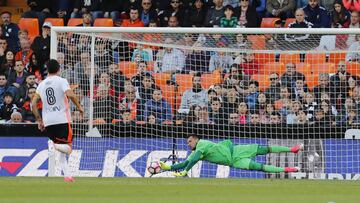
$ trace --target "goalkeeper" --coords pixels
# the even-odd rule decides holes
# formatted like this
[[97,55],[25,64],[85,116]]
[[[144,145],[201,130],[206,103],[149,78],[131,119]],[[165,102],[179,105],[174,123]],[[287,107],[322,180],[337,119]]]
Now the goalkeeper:
[[270,165],[265,165],[257,162],[251,159],[258,155],[264,155],[270,153],[275,153],[288,152],[297,153],[303,149],[303,144],[299,144],[291,148],[280,146],[259,146],[258,144],[242,145],[235,145],[229,140],[227,140],[217,143],[201,139],[196,135],[190,135],[187,140],[188,145],[193,151],[185,161],[171,166],[163,162],[160,162],[160,166],[162,170],[183,170],[173,175],[180,177],[186,176],[189,170],[200,160],[204,160],[213,163],[246,170],[251,170],[262,171],[271,173],[275,173],[286,172],[284,173],[297,172],[301,169],[297,167],[287,167],[283,168]]

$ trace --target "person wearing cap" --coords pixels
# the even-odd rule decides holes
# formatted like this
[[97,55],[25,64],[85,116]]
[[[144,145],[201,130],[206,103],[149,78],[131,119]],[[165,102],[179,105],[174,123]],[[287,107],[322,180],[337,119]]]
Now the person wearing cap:
[[31,49],[32,49],[39,64],[41,67],[50,57],[50,31],[52,24],[49,22],[45,22],[42,27],[42,34],[38,36],[34,39],[32,46],[31,44]]
[[1,19],[2,23],[1,27],[2,29],[2,33],[1,37],[3,37],[7,40],[7,44],[8,44],[7,48],[15,52],[20,50],[19,43],[18,34],[19,28],[17,24],[11,22],[11,18],[12,14],[10,12],[6,11],[5,11],[1,13]]

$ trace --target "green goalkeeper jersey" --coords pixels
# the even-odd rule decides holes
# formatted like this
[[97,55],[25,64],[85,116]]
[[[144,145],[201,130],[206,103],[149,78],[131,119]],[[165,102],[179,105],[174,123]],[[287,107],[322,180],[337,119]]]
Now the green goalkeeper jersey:
[[185,168],[187,171],[191,169],[199,160],[203,160],[208,161],[212,163],[223,165],[231,166],[232,164],[232,160],[233,144],[230,140],[226,140],[218,143],[210,142],[212,141],[204,140],[200,139],[197,144],[195,149],[188,157],[184,162],[170,166],[172,170],[176,170]]

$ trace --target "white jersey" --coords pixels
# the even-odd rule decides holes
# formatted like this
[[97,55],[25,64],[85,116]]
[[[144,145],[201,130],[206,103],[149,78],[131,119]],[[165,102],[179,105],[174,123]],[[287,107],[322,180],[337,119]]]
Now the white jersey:
[[71,118],[69,104],[68,99],[65,93],[70,87],[67,80],[58,76],[49,76],[38,85],[36,92],[39,96],[40,95],[43,105],[42,113],[42,117],[45,127],[47,126],[54,125],[58,124],[71,123]]

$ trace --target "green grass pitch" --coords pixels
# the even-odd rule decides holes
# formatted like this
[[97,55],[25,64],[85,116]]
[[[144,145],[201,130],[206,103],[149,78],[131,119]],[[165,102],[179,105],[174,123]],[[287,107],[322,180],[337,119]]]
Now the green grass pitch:
[[160,203],[164,202],[169,203],[193,203],[197,202],[212,203],[304,203],[360,203],[360,181],[299,180],[283,180],[265,179],[261,180],[249,179],[222,179],[170,178],[77,178],[75,183],[65,183],[62,178],[46,178],[0,177],[0,203],[7,203],[108,203],[112,202],[121,203],[150,203],[155,202]]

